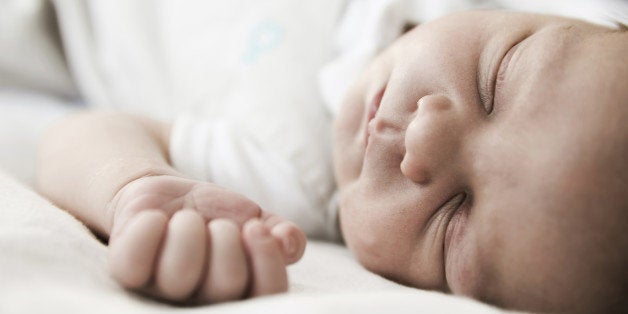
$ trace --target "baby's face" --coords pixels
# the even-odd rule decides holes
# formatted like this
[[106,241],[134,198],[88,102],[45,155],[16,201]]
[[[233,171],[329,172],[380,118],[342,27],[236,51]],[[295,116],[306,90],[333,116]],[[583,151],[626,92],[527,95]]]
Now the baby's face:
[[341,195],[340,218],[344,240],[365,267],[388,278],[417,287],[450,291],[504,306],[535,310],[568,309],[572,306],[591,306],[601,299],[609,305],[614,297],[623,295],[628,284],[628,207],[628,160],[628,122],[628,34],[568,19],[519,13],[475,12],[454,15],[420,26],[402,37],[379,57],[349,92],[335,125],[334,164]]

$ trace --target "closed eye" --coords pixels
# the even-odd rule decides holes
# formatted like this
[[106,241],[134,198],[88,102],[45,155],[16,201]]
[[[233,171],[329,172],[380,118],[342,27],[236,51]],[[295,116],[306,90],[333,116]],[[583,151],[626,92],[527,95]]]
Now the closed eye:
[[516,41],[502,56],[497,67],[492,67],[493,71],[488,75],[484,85],[480,89],[480,97],[486,111],[487,115],[489,115],[495,110],[495,95],[498,91],[499,87],[506,76],[507,70],[513,55],[521,44],[528,37],[527,35]]

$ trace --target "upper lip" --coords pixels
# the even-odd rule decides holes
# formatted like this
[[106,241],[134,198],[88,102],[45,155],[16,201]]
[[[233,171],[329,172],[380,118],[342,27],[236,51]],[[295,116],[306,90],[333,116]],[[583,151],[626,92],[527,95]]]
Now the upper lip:
[[378,91],[368,104],[367,111],[368,109],[368,115],[366,123],[365,132],[365,142],[369,143],[368,142],[368,139],[370,134],[368,125],[375,117],[380,106],[382,98],[386,88],[386,86],[384,86]]

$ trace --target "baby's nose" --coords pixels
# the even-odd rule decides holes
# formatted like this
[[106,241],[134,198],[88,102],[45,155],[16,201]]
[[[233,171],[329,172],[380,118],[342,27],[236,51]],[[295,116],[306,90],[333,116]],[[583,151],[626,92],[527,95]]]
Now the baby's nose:
[[414,117],[410,122],[406,131],[404,143],[406,151],[401,164],[401,171],[406,177],[419,184],[427,184],[436,178],[443,169],[452,166],[456,158],[462,128],[457,118],[459,114],[451,100],[444,95],[428,95],[419,99]]

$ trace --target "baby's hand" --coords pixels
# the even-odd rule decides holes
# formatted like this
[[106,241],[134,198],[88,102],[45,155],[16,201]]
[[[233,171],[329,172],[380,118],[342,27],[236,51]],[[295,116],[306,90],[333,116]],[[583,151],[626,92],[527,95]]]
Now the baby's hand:
[[113,225],[109,243],[109,260],[111,275],[123,286],[172,301],[217,302],[287,291],[286,265],[298,261],[304,253],[306,238],[296,225],[263,211],[253,202],[241,195],[212,184],[173,176],[152,176],[136,180],[123,187],[114,198],[109,209],[113,214]]

